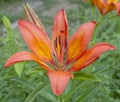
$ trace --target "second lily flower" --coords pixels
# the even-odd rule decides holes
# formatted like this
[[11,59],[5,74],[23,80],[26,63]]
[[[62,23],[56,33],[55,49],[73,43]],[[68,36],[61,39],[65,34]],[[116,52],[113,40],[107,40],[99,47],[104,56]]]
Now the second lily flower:
[[[117,0],[90,0],[93,5],[97,6],[97,7],[102,15],[104,15],[114,10],[116,10],[118,15],[120,15],[120,2]],[[88,0],[83,0],[86,1]]]

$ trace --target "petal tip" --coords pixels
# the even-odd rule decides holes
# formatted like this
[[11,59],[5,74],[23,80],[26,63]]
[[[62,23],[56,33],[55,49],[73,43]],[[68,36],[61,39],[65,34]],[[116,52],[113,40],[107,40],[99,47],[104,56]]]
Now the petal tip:
[[91,24],[92,22],[95,26],[97,23],[96,21],[91,21]]
[[9,61],[10,63],[9,59],[5,62],[4,67],[4,68],[8,68],[10,65]]
[[63,12],[64,14],[65,10],[65,9],[62,8],[60,11],[61,12]]
[[18,20],[18,24],[21,24],[23,21],[24,20]]
[[111,44],[105,43],[108,47],[109,45],[109,50],[115,50],[117,48],[115,46]]
[[52,90],[54,93],[54,94],[58,96],[59,95],[63,93],[68,83],[70,78],[73,78],[73,75],[69,72],[55,71],[49,71],[48,74],[49,77]]
[[5,62],[4,68],[8,68],[8,66]]
[[111,45],[110,50],[115,50],[117,48],[115,46]]
[[29,22],[28,21],[20,19],[19,21],[18,19],[18,26],[22,24]]

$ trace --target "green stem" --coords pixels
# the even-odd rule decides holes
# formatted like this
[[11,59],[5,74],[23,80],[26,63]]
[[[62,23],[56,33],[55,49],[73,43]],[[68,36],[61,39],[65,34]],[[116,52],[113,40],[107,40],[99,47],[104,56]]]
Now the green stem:
[[[100,15],[99,19],[97,23],[97,26],[95,28],[93,36],[93,42],[92,45],[96,40],[96,34],[97,28],[102,22],[103,19],[105,15]],[[115,15],[114,16],[107,18],[110,20],[114,19],[115,18],[119,16]]]
[[95,16],[94,11],[95,13],[93,5],[91,3],[92,14],[92,18],[95,19]]
[[64,102],[63,99],[62,95],[60,95],[59,98],[60,98],[60,102]]
[[89,1],[89,3],[91,7],[92,15],[92,19],[95,19],[95,12],[94,7],[90,0]]
[[100,15],[99,20],[98,19],[97,24],[94,30],[93,37],[91,45],[95,45],[94,44],[96,41],[97,36],[96,38],[97,27],[101,24],[101,23],[103,19],[104,16]]
[[104,15],[100,15],[99,19],[98,20],[97,26],[100,25],[101,21],[102,22]]

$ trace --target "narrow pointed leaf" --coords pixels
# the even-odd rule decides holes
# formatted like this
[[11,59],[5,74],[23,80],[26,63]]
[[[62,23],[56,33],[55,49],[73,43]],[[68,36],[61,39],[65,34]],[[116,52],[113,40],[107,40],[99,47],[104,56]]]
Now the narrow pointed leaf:
[[28,88],[32,89],[32,91],[35,87],[36,89],[36,85],[32,83],[31,83],[26,80],[19,78],[12,78],[11,80],[23,85]]
[[18,63],[14,65],[14,68],[18,76],[21,77],[24,66],[24,63]]
[[89,74],[81,72],[75,72],[74,74],[74,78],[72,79],[79,80],[88,80],[96,82],[101,82],[101,80],[93,75],[91,74]]
[[8,30],[12,29],[11,26],[11,24],[9,20],[6,16],[3,16],[2,19],[5,26]]
[[74,90],[72,89],[69,91],[70,92],[66,94],[63,98],[65,101],[66,102],[70,101],[69,100],[74,94],[79,88],[80,90],[80,87],[86,84],[86,81],[82,81],[84,82],[79,83],[81,82],[78,82],[73,86]]
[[40,95],[45,98],[51,102],[58,102],[58,101],[55,96],[56,95],[53,95],[47,91],[44,90],[40,92]]
[[48,81],[46,81],[42,83],[37,86],[28,96],[25,101],[26,102],[33,102],[34,100],[40,93],[44,88],[48,86]]
[[90,91],[81,96],[75,101],[78,102],[85,102],[92,101],[93,97],[98,93],[100,89],[102,84],[97,84],[99,85],[94,85],[96,86],[90,89],[92,90],[88,90]]

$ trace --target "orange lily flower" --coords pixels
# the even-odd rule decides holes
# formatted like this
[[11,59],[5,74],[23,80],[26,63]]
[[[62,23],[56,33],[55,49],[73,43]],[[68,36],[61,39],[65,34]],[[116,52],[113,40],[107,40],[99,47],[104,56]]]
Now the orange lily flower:
[[[93,4],[97,6],[99,10],[102,15],[106,14],[111,11],[114,10],[116,10],[118,15],[120,15],[120,2],[117,0],[90,0]],[[85,0],[85,1],[86,1],[87,0]]]
[[11,56],[6,62],[4,67],[8,67],[12,65],[13,64],[23,61],[29,60],[37,62],[39,64],[46,70],[50,80],[51,87],[55,95],[59,95],[63,93],[71,77],[72,79],[74,75],[71,73],[77,71],[78,71],[84,68],[93,62],[104,52],[108,50],[112,50],[116,48],[112,45],[107,43],[100,42],[102,43],[95,44],[92,48],[88,48],[88,46],[92,37],[92,34],[96,25],[96,21],[91,21],[81,25],[75,33],[68,39],[68,25],[65,11],[62,8],[57,14],[54,21],[52,29],[52,42],[46,33],[46,31],[35,24],[25,20],[19,20],[18,22],[18,26],[25,41],[27,45],[31,51],[24,51],[18,52]]

